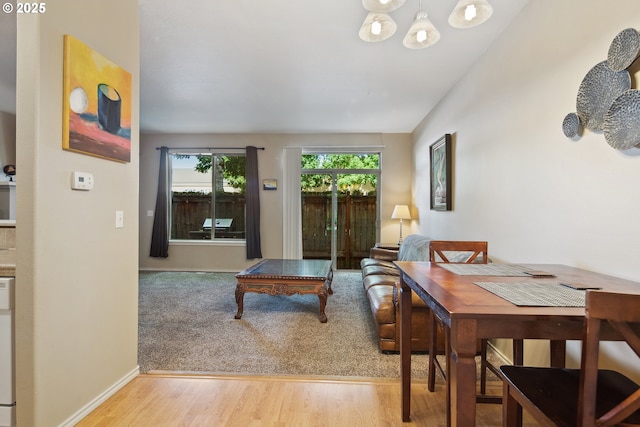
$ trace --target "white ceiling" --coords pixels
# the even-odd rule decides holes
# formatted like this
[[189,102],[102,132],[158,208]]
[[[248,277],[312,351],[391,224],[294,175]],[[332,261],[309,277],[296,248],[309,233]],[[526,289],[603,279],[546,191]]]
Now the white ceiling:
[[[490,0],[494,10],[492,18],[483,25],[469,29],[454,29],[446,21],[457,0],[423,0],[423,8],[442,35],[440,41],[428,49],[410,50],[401,44],[418,8],[418,0],[409,0],[391,15],[398,25],[398,31],[391,39],[377,43],[368,43],[358,39],[358,31],[367,13],[359,0],[290,1],[280,0],[259,1],[251,0],[193,0],[186,2],[171,0],[138,0],[140,5],[141,98],[140,127],[143,132],[170,133],[341,133],[364,132],[411,132],[514,18],[528,0]],[[3,14],[0,19],[0,110],[15,112],[15,105],[6,105],[12,91],[15,99],[15,69],[6,58],[15,58],[15,14]]]

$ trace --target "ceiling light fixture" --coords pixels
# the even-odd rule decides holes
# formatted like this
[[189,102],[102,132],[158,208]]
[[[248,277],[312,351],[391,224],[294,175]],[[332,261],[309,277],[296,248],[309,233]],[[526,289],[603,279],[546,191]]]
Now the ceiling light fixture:
[[491,16],[493,11],[492,7],[487,0],[459,0],[449,17],[448,21],[451,26],[458,28],[470,28],[481,24],[488,20]]
[[[397,25],[387,13],[395,10],[402,6],[406,0],[362,0],[363,7],[369,12],[359,31],[359,37],[363,40],[369,42],[376,42],[385,40],[394,35],[397,29]],[[470,28],[486,22],[492,15],[493,9],[487,0],[459,0],[448,19],[449,24],[456,28]],[[412,49],[419,49],[428,47],[438,42],[440,34],[428,17],[427,13],[422,8],[422,0],[419,0],[419,9],[409,30],[403,40],[403,46]]]
[[362,0],[362,3],[365,9],[371,12],[390,12],[396,10],[404,4],[406,0]]
[[376,42],[385,40],[394,35],[397,29],[397,25],[387,13],[370,12],[367,16],[359,31],[359,37],[363,40],[369,42]]
[[428,47],[434,45],[440,38],[440,33],[430,21],[426,12],[422,10],[422,1],[420,0],[419,3],[419,9],[415,16],[413,23],[403,40],[403,45],[408,48],[413,49],[419,49]]

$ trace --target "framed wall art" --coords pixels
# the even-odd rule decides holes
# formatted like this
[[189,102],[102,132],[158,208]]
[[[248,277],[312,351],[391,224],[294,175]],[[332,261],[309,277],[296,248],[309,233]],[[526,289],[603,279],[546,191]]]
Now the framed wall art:
[[92,49],[71,35],[64,35],[63,86],[63,149],[121,162],[130,162],[131,146],[131,91],[131,74]]
[[263,190],[277,190],[277,180],[275,179],[264,179],[263,182]]
[[430,146],[430,209],[440,211],[448,211],[452,210],[452,143],[450,134],[446,134]]

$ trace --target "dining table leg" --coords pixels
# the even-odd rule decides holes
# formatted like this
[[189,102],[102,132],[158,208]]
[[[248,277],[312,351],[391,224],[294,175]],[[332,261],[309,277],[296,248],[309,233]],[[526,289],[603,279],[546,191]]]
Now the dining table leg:
[[475,359],[477,348],[477,325],[474,319],[452,319],[450,330],[450,341],[451,345],[450,352],[450,385],[451,425],[455,427],[466,427],[475,426],[476,410],[476,363]]
[[400,348],[401,370],[401,404],[402,422],[410,422],[411,376],[411,320],[412,302],[411,289],[401,278],[400,301]]

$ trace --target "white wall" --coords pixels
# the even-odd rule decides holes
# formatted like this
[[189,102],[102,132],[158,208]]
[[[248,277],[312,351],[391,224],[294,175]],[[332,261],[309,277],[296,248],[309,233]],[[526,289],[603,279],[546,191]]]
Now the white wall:
[[[575,111],[577,91],[584,76],[597,63],[606,59],[610,43],[621,30],[630,27],[640,29],[640,9],[636,0],[598,1],[561,0],[557,1],[531,1],[507,30],[414,132],[414,201],[420,213],[418,231],[435,238],[488,240],[490,257],[501,262],[559,263],[640,281],[640,266],[637,255],[640,227],[636,212],[640,211],[640,150],[616,151],[607,144],[602,133],[586,131],[581,139],[575,141],[564,137],[561,124],[566,114]],[[433,212],[429,210],[428,146],[445,133],[454,133],[454,210],[450,212]],[[529,354],[544,358],[542,349]],[[640,74],[635,73],[636,84]]]
[[[16,300],[17,332],[17,414],[19,426],[32,427],[72,424],[77,413],[87,408],[104,392],[137,373],[137,307],[138,231],[139,61],[138,4],[129,0],[105,0],[85,2],[59,0],[47,4],[46,14],[38,15],[19,15],[17,51],[17,166],[19,181],[17,189],[17,291]],[[132,74],[132,145],[131,162],[123,164],[62,150],[62,103],[63,34],[73,35]],[[70,190],[70,175],[72,171],[92,172],[95,179],[95,188],[87,193]],[[115,210],[124,210],[125,228],[115,229]]]
[[[244,245],[202,243],[170,244],[168,259],[150,258],[149,253],[153,218],[146,213],[155,209],[157,187],[159,152],[156,148],[164,145],[170,147],[244,147],[250,145],[267,148],[263,151],[258,151],[259,179],[277,178],[280,189],[283,181],[283,147],[290,146],[315,147],[382,147],[381,206],[381,240],[387,242],[398,241],[398,223],[390,218],[394,205],[399,203],[406,204],[410,202],[411,165],[411,136],[407,134],[329,134],[307,135],[283,134],[212,134],[200,135],[189,134],[175,135],[143,134],[141,138],[140,169],[140,268],[162,270],[239,271],[251,265],[256,260],[246,260]],[[261,191],[261,205],[262,254],[264,258],[281,258],[283,253],[282,242],[283,218],[283,191]]]

